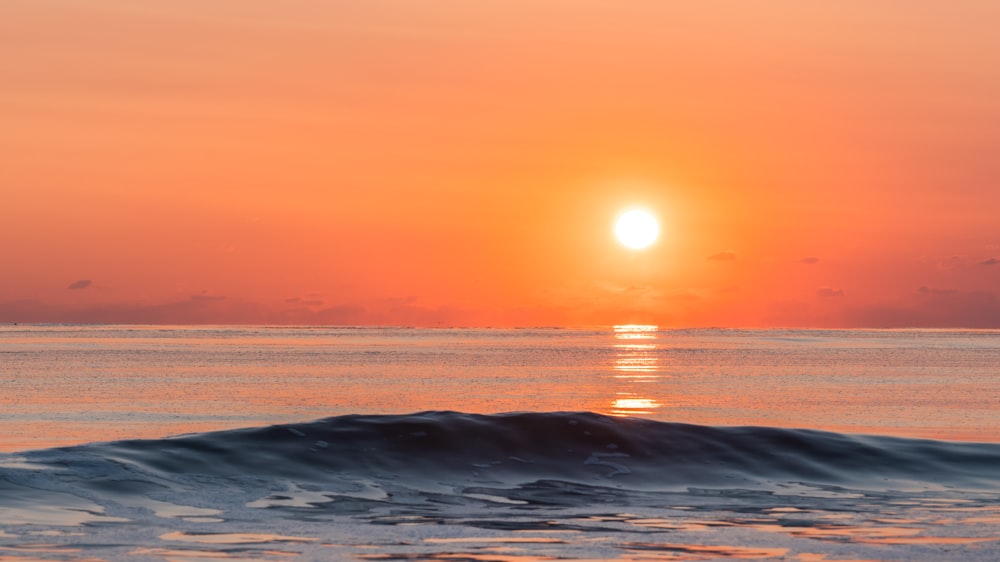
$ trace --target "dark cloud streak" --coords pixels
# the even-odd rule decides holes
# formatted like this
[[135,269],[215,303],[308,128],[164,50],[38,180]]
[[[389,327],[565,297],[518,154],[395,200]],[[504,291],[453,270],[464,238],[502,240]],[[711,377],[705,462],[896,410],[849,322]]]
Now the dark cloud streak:
[[836,289],[829,287],[822,287],[816,290],[816,296],[822,298],[828,298],[843,297],[844,293],[843,289]]
[[977,291],[937,290],[924,287],[897,303],[860,307],[849,311],[845,319],[849,325],[883,328],[952,328],[995,329],[1000,328],[1000,298],[995,292]]

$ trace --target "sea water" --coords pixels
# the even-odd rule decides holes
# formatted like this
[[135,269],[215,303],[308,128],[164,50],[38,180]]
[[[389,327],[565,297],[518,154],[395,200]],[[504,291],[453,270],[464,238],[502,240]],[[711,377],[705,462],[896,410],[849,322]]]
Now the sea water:
[[662,330],[649,326],[623,326],[586,330],[540,329],[511,330],[251,327],[0,326],[0,450],[0,547],[0,560],[608,560],[784,559],[789,560],[1000,560],[1000,333],[985,331]]

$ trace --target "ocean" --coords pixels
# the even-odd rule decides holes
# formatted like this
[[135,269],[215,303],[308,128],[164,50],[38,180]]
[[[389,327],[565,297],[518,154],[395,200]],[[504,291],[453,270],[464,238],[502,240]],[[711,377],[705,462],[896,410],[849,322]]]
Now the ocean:
[[944,330],[667,330],[645,325],[588,329],[442,329],[293,327],[5,325],[0,334],[0,561],[51,560],[660,560],[1000,560],[1000,332]]

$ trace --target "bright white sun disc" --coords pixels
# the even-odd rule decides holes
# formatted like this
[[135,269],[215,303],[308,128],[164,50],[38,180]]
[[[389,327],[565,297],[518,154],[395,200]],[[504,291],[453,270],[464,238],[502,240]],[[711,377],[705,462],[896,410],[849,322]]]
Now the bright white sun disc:
[[647,247],[657,239],[659,232],[659,227],[655,218],[648,212],[641,210],[633,210],[625,213],[619,217],[615,227],[615,233],[618,240],[627,247],[635,249]]

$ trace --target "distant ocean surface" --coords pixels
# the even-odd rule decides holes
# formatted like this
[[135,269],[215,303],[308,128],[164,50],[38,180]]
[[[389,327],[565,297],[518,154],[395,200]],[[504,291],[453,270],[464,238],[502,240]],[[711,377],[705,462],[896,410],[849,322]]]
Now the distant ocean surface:
[[0,326],[0,410],[3,416],[0,450],[17,450],[113,439],[162,437],[172,434],[308,420],[347,414],[399,414],[438,409],[475,413],[581,411],[705,425],[755,425],[1000,443],[1000,331],[661,330],[640,326],[588,330],[524,329],[519,330],[105,326]]
[[1000,560],[1000,332],[921,330],[662,330],[646,325],[597,329],[453,329],[0,325],[0,542],[0,560],[579,560]]

